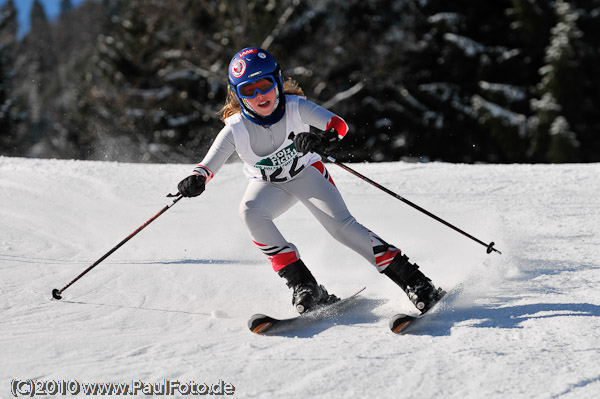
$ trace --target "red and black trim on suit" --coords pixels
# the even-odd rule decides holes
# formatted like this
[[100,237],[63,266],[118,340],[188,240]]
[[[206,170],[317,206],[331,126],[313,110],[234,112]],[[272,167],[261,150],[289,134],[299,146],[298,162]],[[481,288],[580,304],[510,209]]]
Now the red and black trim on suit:
[[335,184],[332,178],[322,162],[320,161],[319,161],[309,165],[316,168],[325,178],[327,180],[332,184],[335,186]]
[[253,241],[259,248],[268,258],[272,262],[273,270],[277,272],[290,264],[295,262],[299,259],[295,251],[291,247],[287,245],[283,246],[271,246],[263,244]]
[[204,166],[200,164],[198,164],[194,169],[192,172],[192,175],[200,175],[205,177],[206,178],[206,182],[204,183],[208,183],[214,176],[213,172],[211,170]]
[[386,269],[396,256],[402,252],[399,249],[389,244],[382,239],[370,230],[369,233],[371,236],[371,242],[373,246],[373,250],[375,257],[376,266],[378,271],[382,272]]
[[333,116],[328,122],[326,126],[326,130],[328,130],[332,128],[335,129],[338,134],[338,137],[340,140],[344,138],[349,129],[349,128],[345,121],[341,118],[337,116]]

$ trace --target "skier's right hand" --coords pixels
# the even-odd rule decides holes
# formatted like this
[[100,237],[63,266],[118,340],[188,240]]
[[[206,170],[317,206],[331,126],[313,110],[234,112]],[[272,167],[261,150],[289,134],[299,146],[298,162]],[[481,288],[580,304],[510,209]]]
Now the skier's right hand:
[[194,197],[198,196],[204,192],[206,179],[203,175],[190,175],[182,180],[178,185],[178,189],[180,194],[184,197]]

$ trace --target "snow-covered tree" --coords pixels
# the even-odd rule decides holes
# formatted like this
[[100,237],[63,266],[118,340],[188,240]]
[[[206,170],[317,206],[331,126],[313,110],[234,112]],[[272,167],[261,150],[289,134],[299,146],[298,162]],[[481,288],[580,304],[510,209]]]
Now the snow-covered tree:
[[556,0],[555,7],[557,23],[551,30],[550,42],[546,49],[544,60],[546,64],[539,69],[541,80],[537,86],[537,90],[541,99],[532,99],[532,108],[535,113],[531,120],[532,132],[532,139],[529,151],[532,160],[539,161],[562,162],[575,160],[575,152],[579,144],[575,133],[570,130],[568,119],[565,115],[573,115],[579,111],[572,108],[573,99],[581,97],[580,84],[578,77],[579,64],[577,59],[576,42],[583,36],[576,24],[578,15],[571,7],[569,3],[563,0]]
[[526,81],[521,63],[524,57],[515,34],[511,32],[509,15],[512,5],[511,1],[481,2],[470,1],[459,3],[438,1],[414,2],[422,18],[417,31],[421,40],[408,59],[410,71],[404,78],[404,85],[402,105],[411,116],[415,133],[409,134],[409,142],[414,152],[429,155],[435,158],[457,161],[481,161],[502,162],[519,160],[523,158],[522,144],[525,125]]
[[72,1],[61,0],[62,16],[49,24],[40,1],[34,2],[31,31],[18,42],[9,68],[15,75],[2,73],[0,83],[12,80],[11,98],[12,120],[11,137],[20,139],[19,155],[146,161],[190,161],[204,152],[222,125],[215,112],[223,105],[226,89],[227,65],[232,55],[243,46],[266,46],[281,63],[284,76],[296,78],[308,97],[346,118],[352,131],[334,154],[340,160],[391,161],[410,158],[466,162],[560,162],[569,160],[598,161],[600,146],[596,131],[600,130],[600,79],[600,0],[462,0],[455,2],[439,0],[281,0],[249,0],[241,3],[224,0],[106,0],[86,1],[71,9]]

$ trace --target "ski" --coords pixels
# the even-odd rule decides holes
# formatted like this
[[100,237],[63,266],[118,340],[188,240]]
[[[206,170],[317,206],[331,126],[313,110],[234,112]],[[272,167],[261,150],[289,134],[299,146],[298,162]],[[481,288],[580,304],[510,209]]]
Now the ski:
[[261,335],[266,334],[274,334],[286,332],[290,330],[308,325],[316,321],[335,316],[354,302],[358,295],[367,287],[364,287],[352,295],[333,303],[299,315],[290,318],[280,319],[261,314],[255,314],[248,319],[248,327],[253,333]]
[[404,334],[409,327],[414,325],[417,321],[421,319],[428,314],[434,309],[437,308],[440,302],[446,295],[446,291],[442,291],[438,294],[440,295],[436,302],[426,311],[418,315],[412,315],[400,313],[395,315],[391,318],[389,322],[389,326],[392,332],[396,334]]

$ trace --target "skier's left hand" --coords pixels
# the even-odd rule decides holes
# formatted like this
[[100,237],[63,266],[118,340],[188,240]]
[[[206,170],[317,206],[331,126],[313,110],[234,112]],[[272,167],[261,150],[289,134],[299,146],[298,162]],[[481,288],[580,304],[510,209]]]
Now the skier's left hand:
[[297,151],[303,154],[310,152],[321,152],[332,148],[339,141],[337,131],[332,128],[326,131],[317,133],[309,132],[302,132],[294,136],[294,144]]

